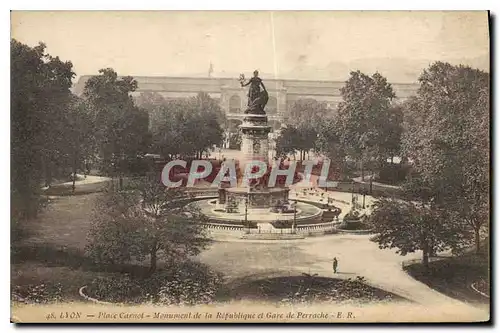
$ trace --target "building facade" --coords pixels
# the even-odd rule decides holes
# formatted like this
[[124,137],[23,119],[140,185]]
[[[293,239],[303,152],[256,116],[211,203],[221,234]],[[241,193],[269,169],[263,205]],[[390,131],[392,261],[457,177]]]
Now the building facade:
[[[134,95],[138,95],[144,92],[156,92],[168,99],[196,96],[200,92],[205,92],[218,101],[229,119],[235,127],[242,123],[247,102],[247,88],[242,88],[237,78],[220,78],[212,77],[208,78],[188,77],[158,77],[134,76],[138,83],[138,88]],[[281,80],[267,79],[264,75],[262,78],[269,94],[269,99],[266,109],[270,125],[275,129],[279,128],[285,117],[289,106],[299,99],[310,98],[327,103],[328,107],[335,109],[341,99],[340,89],[344,86],[345,82],[337,81],[292,80],[286,79]],[[398,100],[404,100],[417,92],[418,84],[392,84]],[[77,95],[82,94],[85,83],[91,76],[81,76],[73,89]]]

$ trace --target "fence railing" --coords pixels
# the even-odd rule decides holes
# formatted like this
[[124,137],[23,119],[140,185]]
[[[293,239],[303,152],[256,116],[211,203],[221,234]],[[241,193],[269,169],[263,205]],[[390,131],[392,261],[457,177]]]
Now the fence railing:
[[241,225],[228,224],[216,223],[205,223],[203,227],[213,230],[238,231],[243,231],[247,233],[258,234],[286,234],[320,232],[334,230],[337,223],[335,222],[327,222],[329,223],[324,223],[304,225],[298,225],[295,229],[289,228],[283,228],[263,229],[258,227],[256,228],[249,228],[245,226]]
[[247,228],[242,225],[225,224],[213,223],[206,223],[205,222],[204,227],[212,230],[217,230],[236,231],[241,231]]
[[244,228],[245,233],[256,234],[293,234],[292,229],[285,228],[275,229],[260,229],[262,228],[252,229]]
[[218,192],[217,189],[209,189],[205,190],[198,190],[194,191],[194,190],[187,191],[188,196],[192,198],[205,197],[216,197],[218,196]]
[[326,223],[313,224],[303,225],[298,225],[297,228],[298,231],[305,231],[324,230],[334,229],[337,224],[337,222],[328,222]]

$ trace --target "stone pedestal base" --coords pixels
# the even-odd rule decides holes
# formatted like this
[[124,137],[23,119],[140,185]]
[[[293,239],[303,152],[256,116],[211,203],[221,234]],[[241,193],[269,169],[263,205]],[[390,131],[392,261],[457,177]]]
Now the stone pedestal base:
[[218,191],[218,203],[221,204],[225,204],[226,202],[226,190],[222,188],[219,188]]
[[[239,128],[242,135],[242,140],[241,149],[243,157],[239,162],[240,171],[244,172],[249,161],[261,161],[266,163],[266,167],[269,167],[269,152],[268,135],[271,130],[271,126],[268,126],[266,114],[247,114]],[[219,192],[219,200],[224,200],[226,207],[232,205],[236,202],[238,206],[245,207],[246,204],[247,209],[260,210],[265,211],[272,207],[276,206],[278,202],[283,202],[288,200],[289,189],[276,187],[274,188],[267,188],[267,184],[262,184],[257,188],[252,188],[242,187],[221,189],[224,193]]]
[[268,163],[268,155],[269,149],[268,138],[268,134],[271,130],[271,126],[267,125],[267,115],[247,115],[244,119],[243,123],[239,126],[242,136],[241,151],[242,151],[244,160],[242,164],[246,164],[245,162],[258,160]]
[[276,206],[279,200],[282,203],[288,201],[289,195],[289,188],[267,188],[259,190],[248,191],[248,188],[228,188],[230,189],[225,189],[226,193],[226,202],[230,202],[231,200],[235,200],[240,205],[244,205],[246,200],[248,200],[248,208],[256,209],[257,208],[267,209]]

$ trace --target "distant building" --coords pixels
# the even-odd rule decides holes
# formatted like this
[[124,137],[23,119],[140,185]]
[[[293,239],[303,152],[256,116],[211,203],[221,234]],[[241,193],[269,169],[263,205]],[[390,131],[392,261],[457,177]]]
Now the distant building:
[[[138,95],[144,92],[156,92],[167,98],[179,98],[195,96],[200,92],[208,93],[213,98],[219,101],[222,108],[234,127],[239,125],[243,119],[247,101],[247,89],[241,87],[237,78],[193,77],[158,77],[134,76],[138,83],[138,88],[134,95]],[[270,125],[275,129],[279,128],[285,117],[287,106],[299,99],[308,98],[326,102],[329,108],[334,109],[341,100],[340,89],[346,84],[341,81],[290,80],[286,79],[281,80],[267,79],[263,74],[263,79],[270,96],[266,109]],[[392,83],[393,88],[399,100],[404,100],[415,93],[418,88],[417,84]],[[81,76],[72,90],[78,95],[82,93],[86,81],[92,76]]]

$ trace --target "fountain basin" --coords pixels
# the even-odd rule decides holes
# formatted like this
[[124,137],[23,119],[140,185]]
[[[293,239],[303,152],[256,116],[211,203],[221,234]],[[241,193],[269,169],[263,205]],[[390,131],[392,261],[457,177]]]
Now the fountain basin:
[[225,188],[226,196],[226,200],[233,200],[240,204],[244,204],[247,199],[248,201],[248,207],[258,209],[258,208],[267,209],[276,205],[279,201],[283,202],[288,201],[289,192],[289,188],[267,188],[263,189],[255,190],[242,187],[236,187],[232,188]]
[[[297,202],[297,209],[296,213],[275,213],[271,212],[269,207],[263,208],[247,207],[246,221],[258,223],[268,223],[279,220],[282,221],[294,221],[294,214],[297,225],[320,223],[323,210],[313,205],[301,202]],[[192,202],[185,207],[188,209],[199,209],[201,213],[207,217],[212,222],[225,223],[232,222],[232,224],[240,222],[243,225],[245,221],[245,207],[243,202],[238,205],[238,212],[232,213],[221,212],[222,208],[215,199],[205,199]]]

